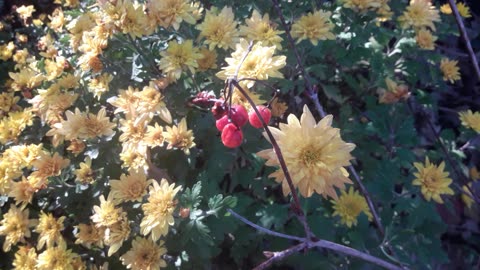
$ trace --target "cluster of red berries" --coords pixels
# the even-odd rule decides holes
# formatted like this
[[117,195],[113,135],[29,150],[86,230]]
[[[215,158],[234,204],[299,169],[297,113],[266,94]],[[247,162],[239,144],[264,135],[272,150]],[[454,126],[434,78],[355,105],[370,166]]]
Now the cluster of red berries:
[[[229,148],[235,148],[241,145],[243,140],[243,133],[241,129],[248,121],[254,128],[260,128],[264,126],[253,108],[248,113],[243,105],[234,105],[229,107],[222,101],[216,101],[211,110],[216,120],[216,126],[219,131],[221,131],[221,140],[224,145]],[[267,107],[260,105],[256,107],[264,121],[268,124],[271,117],[271,112]]]

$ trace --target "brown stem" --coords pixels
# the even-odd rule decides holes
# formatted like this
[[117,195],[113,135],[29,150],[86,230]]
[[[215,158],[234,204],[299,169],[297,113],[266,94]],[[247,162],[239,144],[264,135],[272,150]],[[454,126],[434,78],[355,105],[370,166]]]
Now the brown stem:
[[471,45],[471,43],[468,36],[462,19],[454,0],[449,0],[449,3],[455,17],[458,27],[463,38],[466,46],[474,68],[478,79],[480,80],[480,68],[475,54]]
[[239,84],[236,80],[230,79],[228,83],[236,87],[248,101],[253,109],[260,120],[267,134],[276,154],[280,164],[282,170],[284,174],[291,192],[293,200],[294,212],[301,223],[304,227],[307,239],[310,239],[314,236],[309,227],[304,213],[301,207],[295,186],[293,185],[293,181],[292,179],[280,148],[269,128],[267,124],[264,120],[261,114],[257,108],[254,102],[246,92]]

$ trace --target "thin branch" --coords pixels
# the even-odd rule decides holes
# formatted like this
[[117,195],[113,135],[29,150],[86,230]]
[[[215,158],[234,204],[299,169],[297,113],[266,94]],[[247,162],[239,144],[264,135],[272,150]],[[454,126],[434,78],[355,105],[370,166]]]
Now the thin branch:
[[276,155],[278,159],[282,170],[286,179],[292,195],[294,208],[294,212],[301,223],[304,227],[306,233],[307,239],[311,239],[314,235],[309,227],[304,213],[301,207],[295,187],[282,153],[280,148],[270,129],[257,108],[254,102],[246,92],[239,84],[236,80],[230,79],[228,84],[235,86],[242,94],[245,97],[260,120],[274,149]]
[[[288,41],[295,55],[298,67],[305,81],[306,87],[307,96],[312,100],[314,104],[316,109],[319,113],[322,118],[326,117],[326,113],[319,101],[317,91],[313,86],[310,79],[309,74],[305,71],[300,54],[299,54],[294,41],[291,35],[290,31],[278,2],[278,0],[272,0],[277,13],[283,27],[287,36]],[[360,191],[365,198],[367,202],[369,208],[374,218],[374,221],[382,238],[385,236],[384,230],[374,204],[372,200],[362,182],[358,174],[353,166],[349,166],[348,168],[353,175],[356,182],[360,189]]]
[[307,243],[303,243],[296,245],[289,248],[285,250],[277,252],[263,252],[270,257],[265,261],[260,264],[252,270],[261,270],[266,269],[274,263],[274,262],[279,261],[307,247]]
[[480,68],[475,54],[471,45],[471,43],[466,31],[465,26],[462,19],[454,0],[449,0],[449,3],[455,17],[458,27],[463,38],[466,46],[474,68],[478,79],[480,80]]
[[310,244],[309,249],[313,246],[327,249],[335,251],[339,253],[342,253],[349,256],[358,258],[363,260],[377,265],[386,268],[386,269],[403,270],[404,268],[395,265],[374,256],[370,255],[349,247],[345,246],[332,242],[324,240],[320,240]]
[[[293,236],[280,234],[282,235],[278,237],[301,241],[303,242],[299,244],[282,251],[278,252],[267,253],[269,258],[269,259],[256,267],[255,270],[261,270],[266,268],[276,261],[281,260],[301,250],[315,248],[315,247],[328,249],[340,253],[353,257],[355,257],[374,264],[388,269],[397,270],[404,270],[402,268],[376,257],[346,246],[325,240],[321,240],[310,242],[305,238],[298,238]],[[247,219],[239,215],[229,208],[227,211],[243,222],[262,232],[273,235],[278,236],[277,233],[248,221]]]
[[306,238],[302,238],[277,232],[268,229],[255,224],[242,216],[238,214],[231,209],[227,209],[227,213],[228,212],[241,221],[254,228],[258,231],[281,238],[293,240],[302,242],[306,240]]

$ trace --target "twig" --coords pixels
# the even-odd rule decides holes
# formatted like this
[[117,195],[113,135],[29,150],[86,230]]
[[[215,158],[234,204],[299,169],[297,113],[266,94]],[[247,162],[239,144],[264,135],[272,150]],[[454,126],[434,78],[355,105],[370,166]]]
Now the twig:
[[[319,101],[317,92],[314,88],[311,82],[310,78],[303,65],[302,60],[299,54],[294,41],[292,37],[289,29],[278,2],[278,0],[272,0],[282,25],[285,31],[288,40],[295,55],[298,67],[305,81],[306,87],[307,96],[312,100],[314,104],[316,109],[319,113],[322,118],[326,116],[326,113]],[[354,176],[356,182],[360,189],[360,191],[365,198],[367,202],[369,208],[374,218],[375,224],[379,231],[382,238],[384,237],[384,229],[380,221],[380,219],[373,202],[356,171],[353,166],[348,166],[349,170]]]
[[268,259],[253,269],[254,270],[261,270],[266,269],[270,266],[275,262],[287,257],[307,247],[307,243],[303,243],[296,245],[289,248],[285,250],[277,252],[264,252],[264,254],[268,254]]
[[480,80],[480,68],[475,54],[471,45],[471,43],[468,36],[462,19],[454,0],[449,0],[449,3],[455,17],[458,27],[463,38],[469,54],[476,73],[478,79]]
[[[376,257],[346,246],[329,241],[324,240],[320,240],[312,242],[307,242],[307,239],[303,238],[297,238],[293,236],[285,235],[281,234],[279,237],[301,241],[303,242],[299,244],[282,251],[278,252],[266,253],[269,255],[269,259],[256,267],[255,270],[261,270],[266,268],[276,261],[286,258],[294,253],[304,249],[319,248],[323,248],[327,249],[350,256],[355,257],[388,269],[401,270],[402,268]],[[229,208],[227,211],[243,222],[262,232],[277,236],[277,233],[248,221],[247,219],[239,215]]]
[[277,232],[268,229],[255,224],[242,216],[238,214],[231,209],[227,209],[227,213],[228,212],[238,219],[250,226],[254,228],[258,231],[271,235],[282,238],[298,241],[302,242],[306,240],[306,238],[302,238]]

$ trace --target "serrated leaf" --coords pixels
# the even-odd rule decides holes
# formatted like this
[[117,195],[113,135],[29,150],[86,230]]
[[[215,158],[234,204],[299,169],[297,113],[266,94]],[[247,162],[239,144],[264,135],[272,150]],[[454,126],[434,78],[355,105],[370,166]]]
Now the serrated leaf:
[[197,181],[191,189],[190,188],[186,188],[185,192],[182,194],[181,199],[182,203],[187,207],[194,208],[198,207],[202,199],[202,197],[200,194],[202,188],[202,184],[201,181]]

